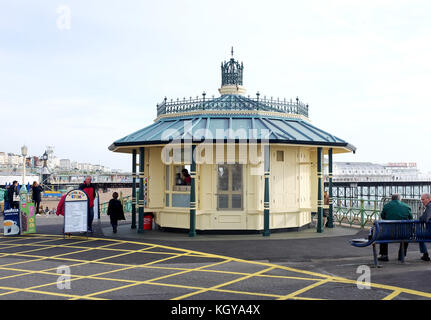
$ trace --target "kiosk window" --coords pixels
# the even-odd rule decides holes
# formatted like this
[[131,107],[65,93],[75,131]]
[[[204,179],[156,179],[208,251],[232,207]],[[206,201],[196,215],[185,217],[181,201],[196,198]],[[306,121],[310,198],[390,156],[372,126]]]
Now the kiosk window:
[[218,205],[218,209],[233,210],[242,210],[243,204],[243,175],[242,173],[243,169],[243,165],[239,164],[218,165],[218,188],[217,193],[218,199],[217,201]]

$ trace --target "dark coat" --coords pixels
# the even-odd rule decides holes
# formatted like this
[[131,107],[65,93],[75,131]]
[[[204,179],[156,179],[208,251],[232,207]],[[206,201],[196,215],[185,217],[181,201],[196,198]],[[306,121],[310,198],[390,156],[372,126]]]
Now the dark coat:
[[408,205],[404,203],[399,200],[393,200],[385,204],[381,214],[381,218],[384,220],[409,220],[413,219],[412,212],[411,214],[411,209]]
[[14,191],[17,195],[18,194],[17,190],[17,186],[10,185],[8,189],[8,202],[11,203],[13,202],[13,197]]
[[123,206],[120,200],[112,199],[109,202],[107,214],[110,216],[111,221],[126,220],[124,215]]
[[43,188],[39,185],[36,187],[32,187],[32,200],[36,202],[40,202],[41,200],[41,193],[43,192]]
[[427,222],[431,220],[431,202],[429,202],[426,207],[425,211],[423,213],[419,218],[419,220],[423,222]]

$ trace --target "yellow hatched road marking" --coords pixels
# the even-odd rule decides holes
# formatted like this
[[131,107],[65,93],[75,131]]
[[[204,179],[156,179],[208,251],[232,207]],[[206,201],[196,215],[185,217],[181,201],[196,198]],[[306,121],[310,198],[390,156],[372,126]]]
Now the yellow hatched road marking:
[[[44,291],[42,291],[26,288],[17,288],[2,286],[0,286],[0,289],[5,290],[14,290],[9,293],[23,292],[30,293],[35,293],[47,295],[58,296],[70,298],[72,297],[75,298],[79,298],[82,296],[68,294],[56,293]],[[88,299],[97,300],[105,300],[107,299],[99,298],[91,298],[91,297]]]
[[[5,278],[18,277],[20,276],[38,273],[34,271],[23,274],[21,274],[0,278],[0,280],[1,280]],[[114,258],[116,257],[126,255],[131,253],[122,253],[117,255],[101,258],[94,261]],[[50,283],[42,285],[34,286],[26,289],[34,289],[52,285],[57,284],[57,282],[52,282],[54,283]],[[93,261],[87,260],[81,260],[85,262],[82,262],[75,265],[69,266],[70,267],[80,265],[89,264]],[[82,279],[87,277],[89,276],[77,276],[76,278],[69,280],[72,281]],[[10,294],[14,292],[7,292],[5,293],[1,293],[0,296]],[[148,248],[143,248],[145,249],[136,250],[137,252],[146,250]],[[50,269],[46,269],[43,271],[51,270],[57,268],[51,268]],[[117,271],[119,270],[115,270],[113,271],[109,271],[112,272]],[[105,274],[105,272],[103,273],[99,273],[101,274]],[[108,244],[111,245],[113,244]],[[72,253],[67,253],[70,254]]]
[[[356,281],[345,278],[316,273],[314,272],[303,270],[257,261],[251,261],[214,254],[207,253],[161,245],[156,245],[148,243],[115,239],[94,238],[86,240],[89,241],[101,240],[114,242],[115,244],[122,243],[144,245],[177,251],[185,252],[192,256],[209,258],[224,259],[237,262],[257,265],[266,266],[303,274],[320,278],[321,279],[304,278],[304,280],[321,280],[317,283],[330,282],[356,284]],[[82,252],[80,251],[76,251],[71,253],[63,254],[51,257],[41,257],[36,255],[22,254],[18,253],[14,254],[5,254],[0,257],[13,256],[33,257],[38,259],[27,261],[30,262],[48,259],[55,259],[76,262],[81,262],[82,264],[95,263],[99,263],[107,265],[128,266],[127,264],[121,264],[93,261],[66,258],[62,258],[60,256]],[[370,287],[393,291],[392,293],[385,298],[392,298],[401,293],[406,293],[427,298],[431,298],[431,293],[397,287],[394,286],[371,283]],[[47,237],[61,239],[63,238],[56,235],[28,235],[35,238],[42,238],[48,242]],[[206,270],[210,272],[233,273],[233,272],[214,270]],[[86,239],[81,237],[75,236],[68,238],[73,240]],[[10,243],[19,239],[15,239],[10,241],[0,242],[0,245]],[[160,267],[162,269],[179,269],[181,268],[176,268]],[[17,263],[2,265],[5,266],[23,263],[25,262],[19,262]],[[101,247],[91,248],[82,251],[85,251],[93,250]],[[294,299],[308,299],[310,298],[292,297]],[[190,272],[188,270],[179,272],[180,273]],[[272,275],[254,275],[257,276],[270,276]],[[25,239],[29,237],[21,237],[20,239]],[[154,265],[153,268],[159,268]],[[107,257],[108,259],[112,257]]]
[[275,268],[276,267],[272,267],[265,269],[248,275],[243,277],[219,284],[206,289],[200,290],[171,299],[174,300],[180,300],[195,295],[200,294],[213,289],[217,289],[231,284],[245,280],[254,276],[271,270]]
[[[154,283],[154,281],[156,281],[174,276],[181,274],[182,274],[193,271],[197,269],[208,267],[209,266],[202,266],[197,268],[186,270],[188,271],[183,271],[176,273],[168,275],[162,276],[152,279],[144,281],[136,281],[136,283],[135,284],[131,284],[127,286],[116,288],[111,289],[99,292],[93,293],[89,295],[86,295],[91,297],[93,296],[98,295],[105,293],[110,292],[111,292],[123,289],[126,287],[137,286],[135,285],[146,284],[153,284],[157,285],[159,283]],[[211,265],[216,265],[226,262],[224,261],[220,262],[218,262]],[[187,253],[183,254],[187,256]],[[161,260],[165,260],[167,259],[163,259]]]
[[285,300],[293,298],[300,294],[310,290],[318,286],[331,282],[330,280],[322,280],[315,283],[301,289],[287,295],[280,298],[279,300]]
[[398,290],[396,291],[395,291],[390,294],[381,300],[391,300],[399,295],[401,292],[402,291]]

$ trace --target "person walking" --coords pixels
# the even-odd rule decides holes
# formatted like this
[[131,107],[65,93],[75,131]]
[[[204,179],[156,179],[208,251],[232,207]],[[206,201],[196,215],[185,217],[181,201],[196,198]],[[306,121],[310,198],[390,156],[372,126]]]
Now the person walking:
[[112,194],[113,200],[112,198],[109,202],[108,209],[107,213],[110,217],[111,224],[113,229],[113,233],[117,233],[117,228],[119,219],[120,220],[125,220],[123,206],[120,200],[118,200],[118,194],[119,193],[115,192]]
[[83,191],[87,194],[89,199],[88,216],[88,221],[87,219],[88,227],[88,232],[93,232],[92,225],[92,224],[94,217],[94,200],[96,196],[96,187],[95,185],[91,183],[92,179],[91,176],[87,176],[84,181],[84,183],[79,186],[79,189]]
[[10,209],[10,205],[9,198],[8,190],[10,186],[6,184],[5,183],[4,199],[4,210],[6,210]]
[[35,210],[36,214],[39,214],[41,199],[41,194],[43,191],[43,190],[42,186],[39,185],[37,181],[34,181],[31,188],[32,188],[32,200],[35,204]]
[[15,180],[11,186],[9,186],[8,193],[8,200],[11,209],[19,209],[19,205],[20,201],[18,189],[18,182]]
[[[386,204],[385,205],[381,213],[381,219],[386,220],[412,220],[413,216],[411,212],[411,208],[406,204],[400,201],[401,199],[400,194],[392,194],[391,201]],[[389,261],[388,256],[388,243],[380,243],[380,254],[381,256],[377,259],[380,261]],[[401,260],[402,246],[403,248],[402,242],[400,245],[398,255],[398,260]],[[404,243],[404,257],[407,253],[408,242]]]
[[[419,217],[419,221],[426,223],[430,221],[431,221],[431,196],[429,193],[425,193],[421,195],[421,201],[425,207],[423,214]],[[429,261],[431,260],[428,253],[426,245],[424,242],[420,242],[419,244],[420,252],[424,255],[420,258],[425,261]]]
[[[327,191],[325,191],[324,194],[324,204],[325,206],[326,208],[323,209],[323,223],[325,227],[328,227],[329,217],[329,208],[326,207],[327,206],[329,206],[329,195]],[[326,223],[325,221],[326,219]]]

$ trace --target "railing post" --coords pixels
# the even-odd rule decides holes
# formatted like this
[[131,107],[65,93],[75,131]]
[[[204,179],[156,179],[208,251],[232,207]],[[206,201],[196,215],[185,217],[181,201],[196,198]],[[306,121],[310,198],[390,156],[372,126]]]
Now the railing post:
[[333,195],[332,184],[333,170],[332,153],[332,149],[331,147],[328,151],[328,161],[329,181],[329,207],[328,224],[328,228],[332,228],[334,227],[333,222]]
[[131,229],[136,229],[136,149],[133,149],[132,154],[132,195],[131,199],[132,203],[132,218]]
[[360,200],[361,206],[360,210],[361,218],[361,227],[363,228],[365,224],[364,213],[364,200],[362,199]]
[[139,178],[140,182],[139,186],[138,213],[139,214],[138,219],[138,233],[144,233],[144,170],[145,166],[144,151],[144,147],[140,147],[139,162]]
[[195,237],[196,235],[196,194],[195,190],[196,170],[196,164],[194,155],[195,151],[196,145],[192,144],[192,155],[190,171],[191,180],[190,197],[190,218],[189,237]]
[[322,188],[322,148],[318,146],[317,151],[317,167],[318,187],[318,199],[317,226],[317,232],[322,234],[323,230],[323,209]]
[[270,236],[270,204],[269,189],[270,167],[270,148],[268,143],[264,145],[263,144],[264,160],[264,229],[263,236]]

